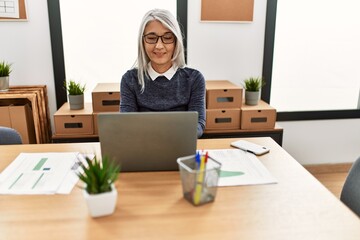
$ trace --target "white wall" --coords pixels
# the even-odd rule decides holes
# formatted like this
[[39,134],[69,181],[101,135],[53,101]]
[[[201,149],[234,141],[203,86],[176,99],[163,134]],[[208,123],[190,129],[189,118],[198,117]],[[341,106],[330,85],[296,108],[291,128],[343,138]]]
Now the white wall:
[[353,162],[360,156],[360,119],[344,119],[342,120],[332,120],[302,121],[278,122],[279,125],[284,128],[283,147],[296,159],[302,164],[342,163]]
[[10,76],[10,85],[47,85],[50,112],[51,117],[56,110],[56,103],[51,47],[47,6],[47,2],[45,0],[41,1],[28,1],[27,8],[28,21],[11,21],[13,22],[4,21],[0,22],[0,61],[6,61],[13,64],[12,67],[13,70]]
[[253,22],[249,23],[231,23],[209,22],[200,22],[200,16],[201,0],[192,0],[188,2],[188,65],[198,69],[203,73],[206,80],[229,80],[236,84],[241,85],[244,79],[253,76],[262,76],[262,71],[263,52],[266,9],[266,1],[255,1]]
[[[126,8],[124,8],[124,1],[114,0],[106,0],[106,11],[100,13],[99,8],[98,0],[79,0],[73,1],[61,0],[60,5],[65,65],[67,80],[72,79],[81,83],[86,83],[86,90],[84,94],[84,98],[86,102],[92,102],[92,91],[98,83],[120,82],[122,75],[135,64],[137,56],[137,49],[138,29],[145,13],[156,6],[158,8],[164,8],[176,15],[176,0],[131,0],[126,3]],[[82,10],[86,4],[86,12]],[[100,14],[100,16],[95,18],[93,17]],[[81,13],[81,18],[77,16]],[[98,61],[102,59],[106,61]]]
[[[200,23],[200,0],[190,0],[188,4],[188,60],[189,66],[195,67],[202,71],[206,79],[210,80],[219,79],[228,79],[238,84],[246,77],[252,75],[261,75],[265,16],[265,1],[255,1],[254,22],[245,24],[231,23]],[[0,41],[0,60],[5,60],[14,63],[14,71],[11,77],[11,85],[47,84],[51,116],[56,110],[53,70],[52,64],[48,18],[47,5],[46,1],[30,1],[27,6],[29,20],[25,22],[0,22],[0,32],[6,34],[1,34]],[[291,155],[301,163],[306,164],[347,162],[353,162],[360,154],[360,119],[352,119],[350,120],[308,121],[297,122],[278,122],[284,129],[284,137],[283,146]]]

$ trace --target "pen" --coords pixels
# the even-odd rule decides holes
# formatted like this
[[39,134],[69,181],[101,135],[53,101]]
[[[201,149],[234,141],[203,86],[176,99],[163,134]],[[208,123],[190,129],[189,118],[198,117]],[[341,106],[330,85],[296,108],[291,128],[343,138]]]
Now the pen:
[[195,157],[195,168],[193,169],[199,170],[200,168],[200,160],[201,156],[199,152],[200,151],[197,151]]
[[202,191],[202,187],[204,179],[204,173],[205,167],[206,155],[201,154],[201,156],[199,153],[200,163],[197,174],[197,179],[195,188],[194,203],[196,205],[198,205],[200,203]]

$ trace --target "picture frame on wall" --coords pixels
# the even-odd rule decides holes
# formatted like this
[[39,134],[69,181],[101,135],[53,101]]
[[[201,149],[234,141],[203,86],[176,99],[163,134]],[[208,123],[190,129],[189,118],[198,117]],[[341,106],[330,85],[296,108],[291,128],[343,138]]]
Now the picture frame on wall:
[[0,21],[27,21],[26,1],[27,0],[0,0]]
[[228,0],[224,1],[214,0],[201,0],[201,21],[206,22],[252,22],[253,20],[254,4],[254,0]]

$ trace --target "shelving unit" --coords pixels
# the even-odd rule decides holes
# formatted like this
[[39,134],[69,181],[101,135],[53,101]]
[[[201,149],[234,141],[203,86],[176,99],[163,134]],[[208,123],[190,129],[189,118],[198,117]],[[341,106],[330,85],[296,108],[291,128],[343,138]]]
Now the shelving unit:
[[32,85],[30,86],[11,86],[9,90],[5,92],[0,92],[0,106],[7,106],[23,104],[27,103],[31,106],[32,115],[34,123],[36,143],[51,143],[51,129],[50,116],[49,112],[48,103],[47,90],[46,85]]

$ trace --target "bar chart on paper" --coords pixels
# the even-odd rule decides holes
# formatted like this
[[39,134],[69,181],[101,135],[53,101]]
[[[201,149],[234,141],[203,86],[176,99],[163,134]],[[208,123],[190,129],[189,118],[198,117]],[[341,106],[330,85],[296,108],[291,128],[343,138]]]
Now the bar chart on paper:
[[265,184],[276,183],[277,181],[254,154],[243,151],[239,149],[221,149],[219,150],[208,150],[209,156],[222,164],[218,186],[229,186],[244,185]]
[[244,175],[246,173],[239,171],[229,171],[221,170],[220,173],[220,177],[231,177]]
[[53,194],[57,192],[67,175],[72,171],[72,167],[76,162],[78,153],[71,152],[69,153],[21,153],[2,173],[0,179],[0,194]]

